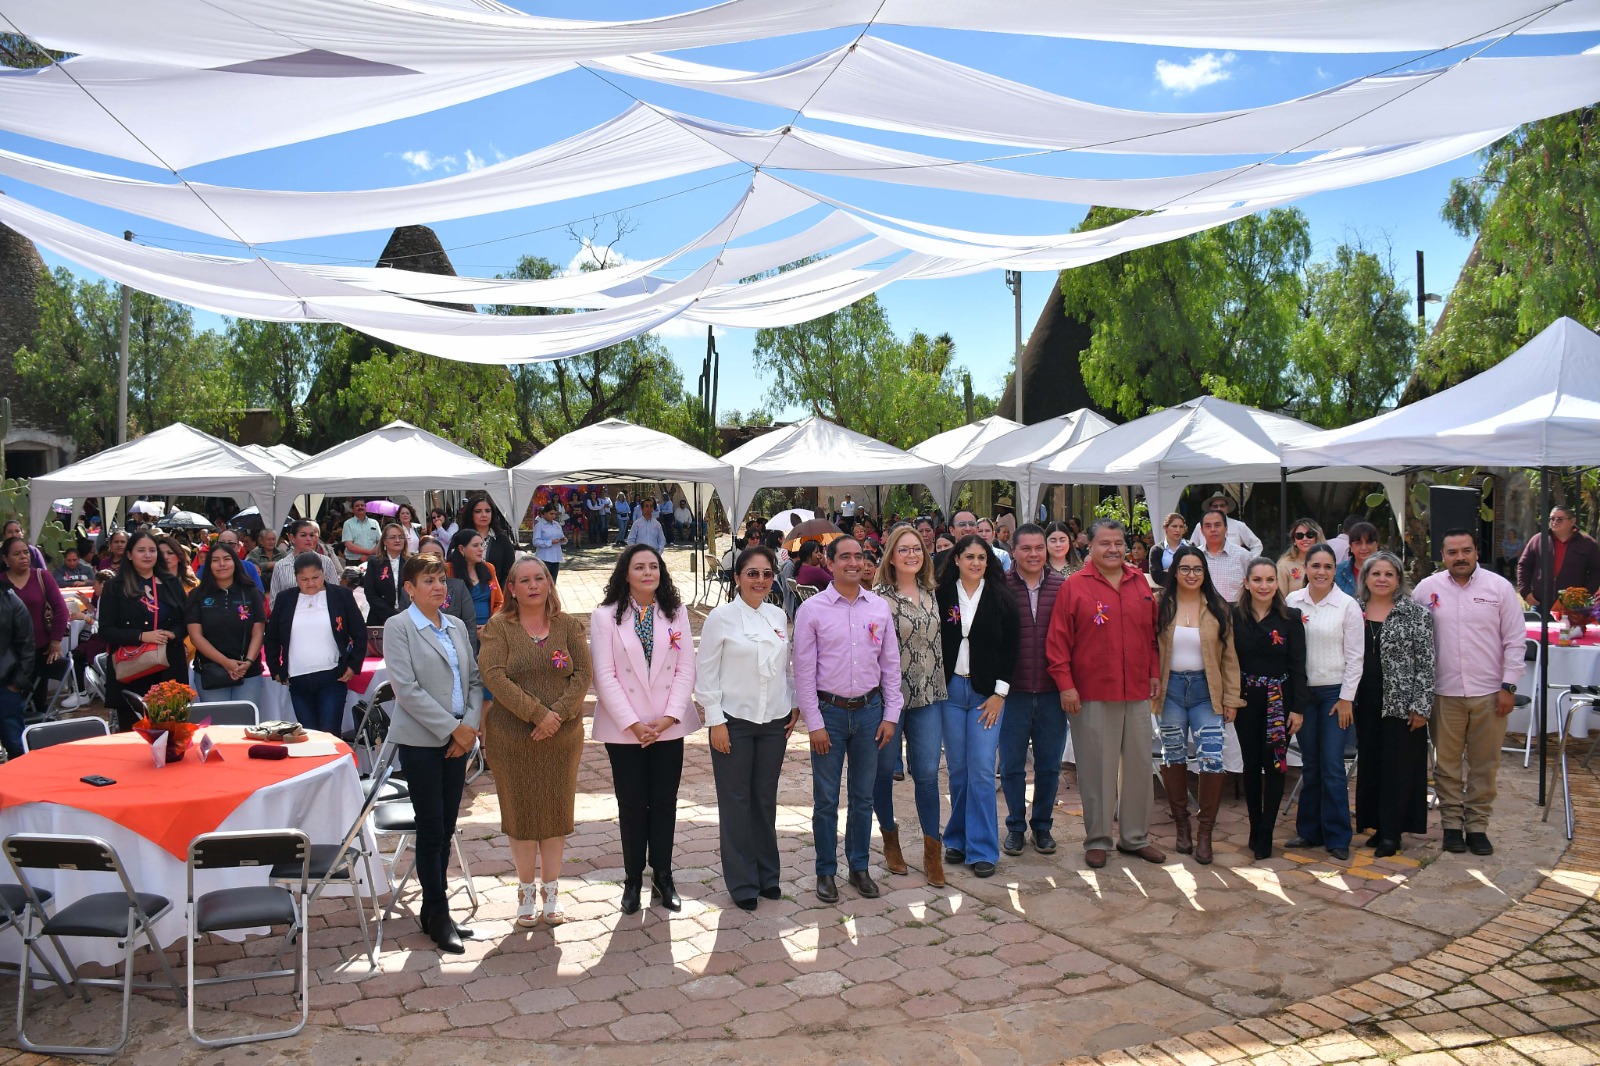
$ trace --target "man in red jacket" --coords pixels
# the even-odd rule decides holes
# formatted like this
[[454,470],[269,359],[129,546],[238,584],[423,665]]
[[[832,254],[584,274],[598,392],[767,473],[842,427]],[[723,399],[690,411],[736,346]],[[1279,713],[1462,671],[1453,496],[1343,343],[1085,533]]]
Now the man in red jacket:
[[[1091,868],[1104,868],[1113,839],[1113,810],[1117,825],[1116,850],[1158,864],[1166,857],[1148,841],[1148,825],[1151,802],[1151,703],[1158,689],[1157,612],[1152,592],[1142,573],[1125,562],[1127,534],[1121,522],[1101,518],[1089,526],[1089,564],[1066,580],[1055,602],[1046,641],[1047,669],[1060,690],[1061,707],[1070,717],[1085,824],[1086,861]],[[1119,771],[1125,786],[1118,796]]]

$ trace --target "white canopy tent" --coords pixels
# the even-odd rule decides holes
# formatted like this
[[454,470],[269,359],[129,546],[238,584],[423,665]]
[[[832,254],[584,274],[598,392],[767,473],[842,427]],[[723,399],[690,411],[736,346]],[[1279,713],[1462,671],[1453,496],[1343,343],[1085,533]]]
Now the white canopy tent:
[[944,474],[942,466],[813,415],[790,426],[779,428],[752,440],[722,458],[735,471],[737,488],[736,503],[730,514],[730,528],[738,529],[757,491],[767,487],[814,485],[871,487],[881,485],[921,484],[938,493]]
[[[730,511],[735,501],[735,478],[733,467],[674,437],[617,419],[608,419],[560,437],[531,458],[510,470],[514,513],[523,514],[539,486],[596,483],[679,483],[692,498],[692,487],[703,484],[716,493]],[[709,493],[700,494],[701,511],[709,505]]]
[[277,469],[258,456],[185,424],[176,423],[30,481],[29,529],[36,538],[47,519],[53,499],[70,498],[161,496],[223,496],[255,504],[268,521],[280,513],[275,506],[273,476]]
[[1085,407],[1048,420],[1023,427],[1003,436],[985,441],[977,441],[945,465],[952,485],[964,480],[1010,480],[1018,485],[1018,515],[1031,519],[1036,513],[1039,491],[1029,470],[1030,464],[1049,457],[1112,428],[1114,423]]
[[994,415],[933,436],[910,449],[910,454],[940,464],[944,469],[944,478],[935,496],[943,506],[949,506],[952,495],[959,481],[966,479],[953,476],[949,466],[960,455],[980,445],[997,440],[1021,428],[1020,424],[1010,419]]
[[[1138,485],[1144,489],[1153,523],[1175,508],[1179,493],[1190,484],[1212,482],[1279,482],[1284,469],[1279,455],[1284,447],[1317,432],[1309,423],[1205,395],[1103,432],[1055,456],[1030,463],[1029,472],[1034,488],[1052,483]],[[1392,463],[1387,471],[1361,466],[1333,466],[1290,474],[1290,481],[1382,482],[1392,501],[1403,498],[1403,477],[1393,473]]]
[[425,499],[426,490],[485,491],[506,516],[514,522],[508,472],[446,440],[403,421],[396,421],[355,439],[326,450],[279,474],[276,479],[275,512],[284,515],[296,496],[318,493],[342,495],[406,495],[413,499]]
[[1600,335],[1563,316],[1499,364],[1444,392],[1353,425],[1306,436],[1282,447],[1282,463],[1292,469],[1327,464],[1368,464],[1389,467],[1440,467],[1486,465],[1505,467],[1588,466],[1600,460]]

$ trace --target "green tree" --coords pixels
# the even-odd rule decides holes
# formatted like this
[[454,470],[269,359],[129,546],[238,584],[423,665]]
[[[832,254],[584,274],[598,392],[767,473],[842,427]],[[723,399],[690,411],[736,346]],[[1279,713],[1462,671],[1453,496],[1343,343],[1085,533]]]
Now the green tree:
[[1410,314],[1410,294],[1399,287],[1391,270],[1377,255],[1356,245],[1341,244],[1330,259],[1314,263],[1306,270],[1304,318],[1289,345],[1295,414],[1315,424],[1328,427],[1342,426],[1371,417],[1394,401],[1414,366],[1417,331]]
[[[1092,340],[1080,358],[1084,381],[1097,405],[1131,418],[1207,393],[1259,407],[1282,408],[1292,397],[1287,343],[1297,328],[1304,291],[1303,271],[1311,250],[1306,216],[1294,209],[1275,209],[1234,223],[1062,273],[1060,282],[1067,314],[1091,321]],[[1094,208],[1079,229],[1094,230],[1132,216],[1129,211]]]
[[342,328],[329,324],[283,323],[239,319],[230,321],[227,334],[231,371],[240,383],[248,406],[269,408],[274,413],[283,429],[282,442],[293,444],[303,441],[309,430],[302,407],[308,389],[314,379],[324,354],[336,340]]

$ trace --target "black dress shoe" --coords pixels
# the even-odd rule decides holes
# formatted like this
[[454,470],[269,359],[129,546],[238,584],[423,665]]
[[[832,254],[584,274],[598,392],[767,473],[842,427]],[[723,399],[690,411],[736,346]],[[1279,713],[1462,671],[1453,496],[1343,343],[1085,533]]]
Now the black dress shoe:
[[1264,846],[1252,845],[1252,854],[1255,861],[1262,861],[1272,857],[1272,848],[1270,844]]
[[818,875],[816,889],[816,895],[821,902],[831,904],[839,901],[839,893],[836,878],[832,875]]
[[1473,855],[1485,856],[1493,854],[1494,850],[1493,846],[1486,834],[1481,832],[1466,833],[1465,841],[1467,847]]
[[462,954],[466,951],[455,930],[455,926],[447,910],[441,910],[427,914],[422,919],[423,930],[429,935],[441,952],[452,954]]
[[892,777],[895,782],[903,782],[905,779],[905,774],[901,770],[893,773]]
[[1333,859],[1341,861],[1348,861],[1349,857],[1349,852],[1348,848],[1329,848],[1328,853]]
[[1309,849],[1319,847],[1319,843],[1311,841],[1306,838],[1297,835],[1286,842],[1284,846],[1289,849]]
[[1375,858],[1385,858],[1399,853],[1400,849],[1398,842],[1378,840],[1375,845]]
[[641,906],[642,876],[625,878],[620,908],[623,915],[631,915],[637,913]]
[[681,910],[681,900],[677,892],[670,872],[656,872],[651,878],[652,894],[652,903],[659,903],[671,912],[677,912]]
[[1460,829],[1452,829],[1446,828],[1443,832],[1443,850],[1448,853],[1464,853],[1468,850],[1464,832]]
[[944,852],[944,860],[946,864],[961,865],[966,863],[965,855],[963,851],[956,849],[947,847]]
[[455,923],[452,918],[452,923],[455,932],[459,939],[464,941],[474,939],[475,933],[472,928]]
[[1362,847],[1374,848],[1378,846],[1382,843],[1381,839],[1378,833],[1374,832],[1363,843]]
[[867,870],[850,871],[848,881],[863,898],[876,898],[880,896],[880,891]]
[[1022,853],[1024,846],[1024,833],[1016,831],[1007,833],[1002,844],[1002,850],[1006,855],[1016,856]]
[[761,889],[759,894],[761,898],[772,900],[780,900],[782,897],[782,889],[776,886]]
[[972,863],[970,868],[973,874],[979,878],[988,878],[993,876],[996,871],[996,864],[984,861]]
[[735,903],[738,908],[747,912],[753,912],[757,909],[758,901],[756,897],[749,897],[751,898],[736,899]]
[[1051,833],[1047,831],[1035,831],[1033,837],[1035,850],[1041,854],[1050,855],[1056,852],[1057,846]]

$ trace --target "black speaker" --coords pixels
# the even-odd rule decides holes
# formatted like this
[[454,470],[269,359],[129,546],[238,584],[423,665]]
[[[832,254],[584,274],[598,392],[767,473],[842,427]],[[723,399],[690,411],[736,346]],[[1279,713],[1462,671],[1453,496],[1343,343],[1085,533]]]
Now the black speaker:
[[1459,487],[1432,485],[1429,489],[1429,509],[1431,557],[1436,561],[1442,559],[1442,542],[1445,532],[1456,529],[1470,530],[1480,542],[1482,552],[1481,489],[1473,487]]

